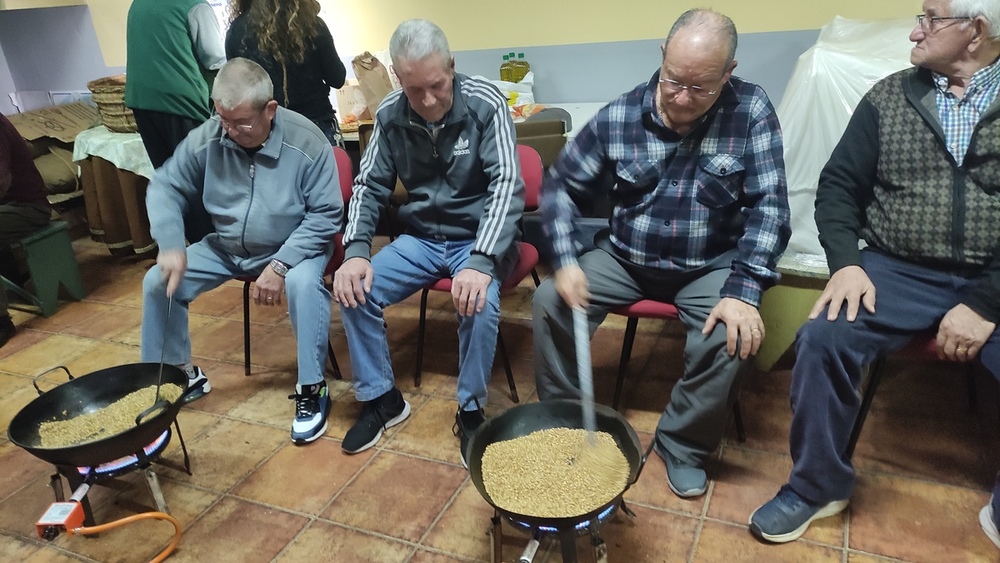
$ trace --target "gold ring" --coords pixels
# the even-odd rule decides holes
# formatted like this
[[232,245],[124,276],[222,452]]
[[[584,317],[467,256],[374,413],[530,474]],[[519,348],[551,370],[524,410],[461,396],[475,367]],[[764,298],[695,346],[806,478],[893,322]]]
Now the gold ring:
[[956,351],[961,354],[966,352],[966,349],[962,347],[957,347]]
[[760,333],[760,329],[756,327],[755,327],[751,329],[752,334],[753,333]]

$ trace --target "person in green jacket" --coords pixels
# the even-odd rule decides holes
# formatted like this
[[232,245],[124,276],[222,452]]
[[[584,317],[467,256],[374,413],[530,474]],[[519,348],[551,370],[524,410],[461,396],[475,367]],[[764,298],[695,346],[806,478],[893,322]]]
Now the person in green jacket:
[[158,169],[172,154],[175,148],[188,133],[210,117],[209,84],[212,75],[226,60],[223,40],[214,11],[205,0],[135,0],[129,9],[127,21],[127,55],[125,105],[133,111],[139,133],[153,166]]

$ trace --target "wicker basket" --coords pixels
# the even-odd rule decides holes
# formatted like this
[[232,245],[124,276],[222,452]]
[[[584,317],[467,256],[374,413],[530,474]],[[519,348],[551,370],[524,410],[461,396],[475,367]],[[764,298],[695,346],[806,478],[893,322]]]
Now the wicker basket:
[[113,132],[128,133],[138,132],[132,111],[124,105],[125,75],[116,75],[89,81],[87,86],[92,93],[92,98],[98,108],[102,123]]

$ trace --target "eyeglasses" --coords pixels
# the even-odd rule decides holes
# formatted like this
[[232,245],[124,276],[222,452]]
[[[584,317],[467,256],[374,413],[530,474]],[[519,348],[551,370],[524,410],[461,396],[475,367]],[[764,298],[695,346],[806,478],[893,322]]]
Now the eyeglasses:
[[219,120],[223,127],[229,130],[235,130],[241,133],[248,133],[252,131],[259,120],[264,111],[262,110],[250,124],[236,124],[227,120],[216,114],[215,117]]
[[718,92],[718,87],[712,90],[710,90],[702,86],[694,85],[687,85],[671,79],[661,78],[658,81],[663,89],[670,95],[674,96],[679,95],[680,92],[686,90],[692,98],[707,99]]
[[952,17],[928,16],[925,14],[919,14],[915,16],[917,24],[923,32],[928,34],[949,26],[937,26],[938,22],[947,21],[970,21],[976,18],[968,17]]

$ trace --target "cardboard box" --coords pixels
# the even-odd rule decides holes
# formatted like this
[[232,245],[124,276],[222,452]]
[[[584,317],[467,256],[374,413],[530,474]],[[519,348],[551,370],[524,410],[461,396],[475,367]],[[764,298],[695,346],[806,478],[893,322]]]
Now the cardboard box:
[[8,118],[22,136],[30,142],[45,136],[54,138],[65,143],[73,143],[77,133],[99,124],[98,109],[81,101],[69,104],[44,108],[29,112],[10,115]]
[[548,168],[556,159],[566,142],[564,121],[554,120],[546,120],[534,121],[530,120],[514,124],[518,143],[533,147],[538,151],[544,167]]
[[356,131],[359,121],[369,121],[373,118],[367,107],[362,91],[355,81],[351,80],[341,88],[336,91],[337,109],[342,126],[342,130],[347,131]]

